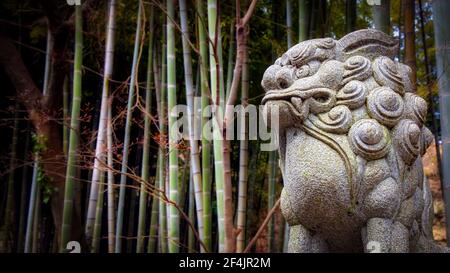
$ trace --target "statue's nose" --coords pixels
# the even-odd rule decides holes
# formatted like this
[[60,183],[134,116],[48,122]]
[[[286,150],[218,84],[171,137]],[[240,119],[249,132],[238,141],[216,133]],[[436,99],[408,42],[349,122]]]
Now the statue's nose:
[[283,67],[275,64],[269,67],[265,72],[263,78],[262,83],[261,83],[265,91],[277,90],[281,90],[285,89],[289,87],[294,83],[295,79],[294,70],[292,67],[288,66]]

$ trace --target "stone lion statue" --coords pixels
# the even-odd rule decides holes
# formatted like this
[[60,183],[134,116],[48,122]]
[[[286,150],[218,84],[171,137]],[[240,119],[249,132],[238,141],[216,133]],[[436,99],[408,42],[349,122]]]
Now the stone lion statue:
[[393,59],[399,49],[397,40],[377,30],[367,29],[353,32],[338,40],[327,38],[304,41],[292,47],[279,58],[264,73],[262,85],[266,92],[262,102],[264,106],[264,116],[268,125],[277,114],[278,123],[280,166],[285,181],[281,197],[281,210],[290,227],[289,252],[447,252],[447,248],[437,245],[433,240],[432,230],[433,212],[432,198],[427,180],[423,172],[421,157],[433,140],[433,135],[424,125],[427,113],[427,101],[414,94],[415,83],[411,82],[411,68]]

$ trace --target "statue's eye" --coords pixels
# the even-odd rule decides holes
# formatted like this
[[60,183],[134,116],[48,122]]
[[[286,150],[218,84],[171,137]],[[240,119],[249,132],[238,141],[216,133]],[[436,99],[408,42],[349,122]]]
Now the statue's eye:
[[296,69],[295,74],[296,78],[298,79],[306,77],[310,75],[310,67],[307,63],[307,65],[304,65],[299,68]]
[[318,69],[320,66],[320,62],[315,60],[314,60],[312,61],[311,61],[307,64],[303,65],[295,70],[295,77],[298,79],[314,75],[318,70]]
[[293,71],[292,67],[282,67],[275,75],[277,86],[278,84],[278,88],[283,89],[287,88],[293,83],[294,79]]

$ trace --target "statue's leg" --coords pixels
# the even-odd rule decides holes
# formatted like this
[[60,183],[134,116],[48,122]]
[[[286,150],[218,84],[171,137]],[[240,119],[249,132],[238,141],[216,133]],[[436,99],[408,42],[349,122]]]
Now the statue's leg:
[[384,218],[372,218],[367,221],[367,225],[362,231],[362,237],[364,245],[365,246],[364,251],[370,253],[375,253],[379,252],[386,253],[404,253],[409,252],[409,231],[404,225],[399,222]]
[[310,231],[301,225],[290,226],[290,232],[288,248],[288,253],[315,253],[328,252],[328,247],[326,242],[322,239],[320,235],[314,234]]

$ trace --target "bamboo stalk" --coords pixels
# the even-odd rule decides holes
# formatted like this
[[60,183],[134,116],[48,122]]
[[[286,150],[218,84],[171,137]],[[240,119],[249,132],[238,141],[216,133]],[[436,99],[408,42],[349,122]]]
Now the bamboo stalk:
[[[189,195],[188,214],[190,222],[194,224],[195,222],[195,200],[194,187],[193,182],[192,175],[190,175],[189,184]],[[193,232],[192,229],[188,229],[188,252],[190,253],[194,253],[195,251],[195,237]]]
[[298,2],[299,8],[299,42],[301,42],[307,39],[308,39],[309,35],[309,23],[309,13],[307,0],[299,0],[299,4]]
[[292,32],[292,1],[290,0],[286,0],[286,16],[287,38],[287,42],[288,48],[291,48],[292,46],[293,41]]
[[375,29],[385,32],[386,34],[390,34],[390,0],[381,0],[381,4],[372,6],[373,18],[374,25]]
[[68,150],[69,134],[69,127],[67,123],[69,119],[69,113],[68,115],[69,107],[69,77],[66,75],[64,79],[63,88],[63,149],[64,155],[68,156],[67,155]]
[[419,12],[421,33],[422,45],[423,46],[424,62],[427,88],[428,92],[428,102],[430,107],[432,120],[432,126],[435,143],[436,156],[437,160],[437,166],[439,175],[441,182],[441,189],[442,187],[442,169],[441,154],[439,144],[438,128],[437,121],[435,114],[436,110],[432,90],[432,81],[430,77],[430,71],[428,55],[427,49],[428,49],[425,35],[425,31],[423,13],[422,2],[423,1],[419,0]]
[[450,48],[448,38],[450,35],[450,30],[448,27],[450,24],[450,19],[448,12],[450,9],[450,2],[441,0],[433,0],[433,18],[436,54],[436,61],[437,75],[439,75],[438,84],[439,88],[440,104],[439,104],[441,116],[440,123],[441,127],[442,147],[442,164],[443,168],[442,179],[443,188],[442,189],[445,206],[446,232],[447,238],[447,245],[450,246],[450,168],[447,167],[450,165],[450,123],[448,122],[450,105],[449,101],[450,89],[450,71],[447,66],[450,62]]
[[[166,117],[167,111],[167,91],[166,74],[167,70],[166,59],[167,50],[166,39],[166,27],[163,27],[163,35],[162,39],[163,43],[162,48],[161,71],[161,90],[158,101],[160,102],[159,112],[160,140],[160,151],[159,156],[162,156],[159,160],[160,164],[158,167],[159,175],[159,189],[162,193],[167,194],[166,187],[166,175],[167,177],[166,166],[167,162],[166,151],[167,115]],[[159,213],[160,217],[159,220],[160,226],[160,230],[159,242],[162,253],[166,253],[168,248],[167,243],[168,236],[167,235],[167,205],[162,198],[160,198]],[[163,19],[164,23],[166,21]]]
[[[177,114],[172,110],[176,105],[176,78],[175,55],[175,36],[173,18],[175,18],[174,4],[174,0],[167,0],[167,63],[167,91],[168,111],[169,161],[169,197],[172,202],[177,203],[179,202],[178,171],[178,155],[176,130],[172,131],[173,128],[178,129],[176,125],[177,119]],[[179,252],[179,225],[180,221],[179,216],[179,212],[175,206],[171,205],[169,208],[169,220],[168,226],[169,252],[171,253],[175,253]]]
[[188,115],[188,127],[190,150],[190,160],[193,184],[194,185],[195,201],[198,228],[201,240],[203,241],[205,237],[203,218],[202,182],[202,177],[200,163],[200,154],[197,140],[195,139],[194,132],[195,128],[194,121],[194,92],[192,70],[192,63],[189,42],[188,22],[187,17],[186,4],[185,0],[179,0],[180,10],[180,16],[182,32],[182,42],[183,50],[184,70],[185,76],[186,96]]
[[[32,232],[34,211],[36,206],[37,186],[37,179],[38,173],[39,163],[38,159],[35,159],[34,162],[32,180],[30,192],[29,204],[27,220],[27,224],[25,236],[25,240],[24,253],[31,253]],[[34,156],[38,156],[37,154]]]
[[[245,111],[240,124],[241,131],[239,161],[239,179],[238,202],[237,228],[239,231],[237,238],[236,252],[241,253],[244,249],[245,244],[246,226],[247,200],[248,167],[248,132],[247,128],[248,124],[248,116]],[[248,53],[246,43],[245,43],[243,64],[242,69],[241,101],[243,107],[248,107],[249,74],[248,73]]]
[[213,130],[213,141],[214,163],[216,190],[217,208],[217,220],[219,239],[219,252],[225,252],[225,224],[224,179],[223,154],[222,150],[223,144],[222,134],[219,125],[222,118],[222,110],[218,107],[221,105],[220,94],[221,88],[220,69],[219,40],[220,34],[218,33],[220,29],[217,16],[217,0],[208,0],[208,28],[210,45],[209,43],[210,65],[210,82],[211,97],[215,111],[212,118]]
[[346,0],[346,32],[349,33],[355,30],[356,28],[356,23],[357,15],[356,13],[357,9],[356,4],[356,0]]
[[95,221],[94,226],[91,251],[93,253],[98,253],[100,249],[101,232],[102,228],[103,203],[104,197],[104,188],[105,172],[102,172],[101,175],[99,183],[98,191],[98,195],[96,205]]
[[[26,222],[27,192],[28,166],[24,165],[22,169],[21,191],[20,200],[19,222],[18,233],[18,241],[17,252],[21,252],[24,251],[24,244],[25,234]],[[28,160],[27,155],[29,150],[30,144],[30,123],[28,123],[26,133],[25,147],[24,162]]]
[[63,216],[62,231],[60,243],[60,252],[65,251],[66,244],[70,240],[70,236],[72,223],[73,199],[74,195],[74,180],[76,173],[76,166],[77,158],[76,154],[78,145],[78,139],[79,121],[81,98],[82,70],[81,72],[82,62],[83,39],[82,28],[82,10],[81,6],[75,6],[75,48],[74,65],[73,88],[73,92],[72,107],[69,140],[69,144],[67,164],[65,187],[64,201]]
[[[152,203],[151,210],[151,220],[150,225],[149,238],[147,250],[148,253],[153,253],[157,252],[156,246],[157,244],[158,222],[159,205],[159,201],[156,195],[153,195],[151,205]],[[156,184],[156,181],[159,181],[158,175],[158,171],[157,173],[154,182]],[[157,162],[157,167],[159,164],[159,162]],[[158,155],[158,160],[159,161],[159,157]],[[156,187],[157,185],[155,185],[155,189]]]
[[104,175],[104,171],[107,149],[107,142],[106,138],[108,107],[109,89],[109,85],[113,70],[115,33],[116,0],[109,0],[109,7],[108,24],[107,31],[106,44],[103,81],[103,86],[99,121],[95,152],[94,165],[92,176],[88,207],[85,231],[86,238],[88,242],[91,240],[95,219],[99,187],[100,177]]
[[144,125],[143,153],[142,156],[141,179],[139,202],[138,229],[137,232],[137,241],[136,252],[141,254],[144,250],[144,243],[145,239],[144,235],[146,214],[148,197],[147,191],[145,183],[148,183],[149,177],[150,150],[151,120],[152,95],[153,73],[153,58],[152,56],[153,48],[154,12],[153,5],[150,6],[149,30],[149,44],[148,53],[147,76],[145,102]]
[[39,238],[40,233],[39,231],[41,215],[41,190],[39,184],[38,187],[34,212],[33,221],[32,240],[31,247],[32,253],[38,253],[39,251],[39,242],[40,236]]
[[[211,240],[212,228],[212,217],[211,192],[212,182],[210,162],[211,162],[211,143],[203,129],[202,131],[201,149],[202,155],[202,191],[203,213],[204,236],[203,241],[208,250],[205,251],[211,251],[212,244]],[[205,18],[205,14],[203,2],[200,0],[196,0],[198,34],[200,54],[200,81],[202,118],[201,116],[201,128],[205,128],[208,120],[204,113],[209,105],[210,94],[209,93],[207,68],[208,58],[208,51],[206,34],[207,36],[206,22],[202,20]]]
[[234,43],[234,29],[235,31],[234,21],[232,21],[230,25],[230,37],[228,55],[227,75],[226,82],[226,95],[224,96],[228,97],[231,89],[232,78],[233,74],[233,59],[235,46]]
[[141,36],[142,6],[143,4],[141,0],[138,2],[138,11],[137,22],[134,45],[133,59],[128,100],[127,107],[125,129],[125,133],[122,154],[122,158],[120,182],[119,197],[117,212],[115,244],[115,252],[120,254],[122,246],[122,234],[126,189],[128,166],[128,160],[132,119],[132,112],[135,101],[135,86],[137,82],[138,59]]
[[[275,189],[276,185],[277,167],[277,152],[272,150],[269,154],[268,179],[268,205],[269,210],[274,206],[275,200]],[[269,252],[273,252],[275,247],[275,238],[274,234],[275,230],[275,222],[272,217],[269,222],[268,229],[268,248]]]
[[[157,236],[157,234],[161,235],[161,230],[159,230],[159,220],[160,202],[161,202],[156,193],[154,193],[152,197],[152,207],[150,228],[150,232],[147,251],[149,253],[159,252],[158,251],[157,247],[158,237],[161,241],[161,236]],[[153,69],[154,77],[153,75],[155,90],[157,111],[158,117],[160,117],[161,109],[161,102],[160,98],[161,94],[161,84],[160,80],[157,56],[158,56],[154,50],[153,59]],[[162,158],[162,150],[160,145],[158,150],[157,159],[155,180],[154,181],[155,188],[159,189],[160,173],[160,165],[164,163],[161,162]],[[159,124],[161,125],[161,119]]]
[[107,194],[108,224],[108,253],[114,253],[115,249],[115,195],[115,189],[114,185],[115,183],[114,178],[113,167],[113,149],[112,126],[112,102],[110,97],[110,101],[108,106],[107,129],[107,161],[108,169],[107,173],[108,177],[107,186]]

